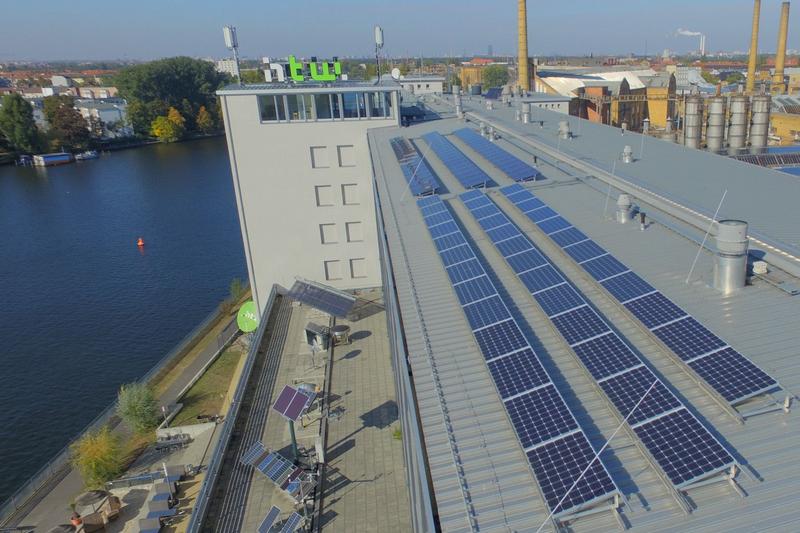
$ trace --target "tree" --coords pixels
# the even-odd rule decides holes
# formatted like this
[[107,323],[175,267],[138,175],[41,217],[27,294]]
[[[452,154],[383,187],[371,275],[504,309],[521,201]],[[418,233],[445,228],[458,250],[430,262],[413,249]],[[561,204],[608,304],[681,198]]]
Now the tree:
[[160,141],[166,143],[178,141],[180,137],[179,132],[175,124],[169,120],[166,116],[160,116],[153,119],[151,127],[150,134],[155,137]]
[[454,73],[452,74],[451,74],[448,80],[448,84],[451,90],[454,86],[458,86],[462,88],[463,91],[464,87],[462,85],[460,77],[456,74]]
[[106,425],[105,426],[97,431],[87,433],[71,445],[73,466],[79,471],[88,487],[93,488],[100,488],[108,481],[112,480],[122,472],[121,448],[119,440]]
[[241,74],[242,83],[247,84],[251,84],[264,83],[265,79],[263,71],[259,69],[253,70],[242,70],[240,74]]
[[246,287],[240,278],[236,277],[232,279],[229,290],[230,290],[230,299],[234,304],[239,301],[246,291]]
[[167,117],[170,122],[174,124],[179,138],[182,137],[185,131],[185,119],[179,111],[173,107],[170,107],[167,114]]
[[509,75],[507,68],[501,65],[489,65],[483,69],[482,78],[482,83],[485,88],[504,86],[508,81]]
[[133,430],[138,433],[143,433],[153,429],[158,425],[157,404],[154,394],[151,388],[146,385],[137,383],[133,383],[121,386],[118,394],[117,409],[117,413],[124,422]]
[[701,71],[701,75],[704,80],[708,83],[711,84],[716,84],[720,82],[719,78],[710,72],[708,71]]
[[3,97],[0,109],[0,131],[12,149],[18,152],[25,152],[30,153],[38,151],[41,144],[40,134],[33,117],[33,107],[17,93]]
[[206,134],[214,131],[215,127],[214,121],[211,115],[207,110],[205,106],[201,106],[199,110],[195,119],[195,122],[198,130]]
[[42,102],[43,106],[43,114],[49,125],[52,125],[56,112],[60,109],[66,107],[70,108],[74,107],[74,101],[72,97],[67,95],[56,95],[45,97]]
[[184,57],[174,57],[123,68],[115,78],[115,84],[119,90],[119,94],[128,101],[128,113],[131,124],[137,134],[146,135],[150,133],[154,120],[160,115],[164,115],[169,107],[184,109],[183,100],[187,100],[194,111],[203,105],[209,110],[216,98],[215,91],[230,82],[229,75],[217,72],[211,62]]
[[51,142],[54,146],[57,149],[63,146],[69,149],[83,149],[87,148],[91,139],[91,133],[89,129],[89,125],[83,117],[75,108],[70,106],[63,106],[54,110],[50,124],[49,134],[52,140]]

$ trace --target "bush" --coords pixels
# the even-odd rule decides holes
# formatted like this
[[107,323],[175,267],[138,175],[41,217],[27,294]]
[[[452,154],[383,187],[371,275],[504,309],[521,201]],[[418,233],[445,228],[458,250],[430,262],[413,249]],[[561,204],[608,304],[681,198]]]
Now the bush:
[[158,425],[157,404],[154,394],[151,388],[146,385],[136,383],[121,386],[118,395],[117,413],[124,422],[133,430],[138,433],[143,433],[153,429]]
[[231,280],[230,286],[230,299],[234,304],[240,300],[246,291],[246,287],[243,281],[240,278],[236,277]]
[[87,433],[71,445],[72,455],[72,464],[81,474],[88,488],[102,488],[105,483],[114,479],[122,472],[121,447],[118,437],[112,433],[109,427],[105,426],[97,431]]

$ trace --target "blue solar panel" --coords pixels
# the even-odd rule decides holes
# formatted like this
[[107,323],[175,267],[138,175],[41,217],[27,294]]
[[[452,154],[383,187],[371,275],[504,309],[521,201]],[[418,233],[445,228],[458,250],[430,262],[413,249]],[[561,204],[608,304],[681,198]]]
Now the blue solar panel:
[[[623,417],[630,415],[628,423],[635,424],[674,409],[682,407],[682,404],[650,370],[644,367],[638,367],[600,382],[601,387]],[[637,409],[631,415],[630,413],[640,400],[642,399]],[[644,396],[653,383],[657,383],[648,394]]]
[[601,281],[617,274],[627,271],[627,267],[610,255],[605,255],[600,257],[590,260],[582,264],[583,268],[593,277],[598,281]]
[[564,251],[574,259],[578,263],[597,257],[606,253],[604,249],[592,241],[588,240],[565,248]]
[[609,331],[609,327],[601,320],[593,310],[588,307],[582,307],[551,319],[553,323],[565,339],[568,344],[572,345],[600,334]]
[[554,210],[549,207],[543,207],[543,208],[530,211],[526,214],[533,222],[538,223],[546,219],[554,217],[558,215]]
[[468,191],[461,194],[460,197],[464,202],[470,202],[474,201],[481,202],[484,200],[488,200],[485,196],[481,191]]
[[484,185],[491,182],[489,176],[484,172],[473,162],[469,159],[448,140],[438,132],[432,132],[427,134],[423,135],[423,139],[427,142],[431,149],[448,169],[459,181],[463,187],[468,188]]
[[439,238],[434,239],[434,243],[438,251],[440,252],[457,246],[466,243],[465,239],[461,233],[456,233],[448,234]]
[[484,217],[488,216],[496,212],[496,209],[491,205],[484,206],[475,208],[473,212],[476,219],[480,219]]
[[442,203],[438,203],[436,204],[432,204],[425,207],[420,208],[420,209],[424,218],[425,217],[435,213],[442,212],[447,210],[446,206]]
[[686,316],[686,313],[660,293],[655,293],[636,299],[624,305],[647,327],[651,329],[681,317]]
[[453,132],[456,136],[511,178],[517,181],[534,180],[539,173],[533,166],[529,165],[483,137],[473,130],[468,128],[464,128]]
[[482,267],[476,258],[475,259],[451,266],[446,269],[452,283],[459,283],[483,274],[484,272]]
[[478,221],[479,225],[485,230],[488,230],[502,225],[508,222],[505,216],[499,213],[494,215],[484,218]]
[[527,239],[520,235],[505,241],[497,243],[496,247],[504,257],[522,252],[533,248]]
[[498,226],[490,230],[485,231],[489,237],[493,242],[497,242],[520,234],[519,230],[511,224],[507,224],[502,226]]
[[471,247],[467,244],[465,244],[443,252],[440,255],[446,267],[453,264],[461,262],[474,257]]
[[582,432],[569,435],[525,452],[535,474],[543,495],[549,507],[557,514],[567,509],[593,501],[615,491],[615,487],[600,461],[595,459],[595,451]]
[[569,284],[564,284],[540,292],[535,295],[537,301],[547,315],[549,317],[584,304],[584,300],[575,291]]
[[578,428],[578,424],[552,384],[548,385],[518,397],[506,400],[505,404],[514,427],[525,449]]
[[511,257],[508,257],[507,260],[509,264],[516,273],[524,272],[543,265],[547,263],[546,259],[538,252],[534,250],[530,250]]
[[565,229],[571,226],[571,224],[561,217],[557,215],[557,217],[549,219],[543,221],[538,224],[539,228],[545,233],[548,234],[553,233],[557,231]]
[[454,287],[457,296],[461,304],[465,305],[470,303],[487,297],[496,293],[494,286],[486,275],[458,284]]
[[436,226],[437,225],[446,222],[451,218],[449,214],[444,212],[439,212],[431,214],[425,217],[425,222],[428,227]]
[[492,87],[487,90],[484,94],[484,99],[490,99],[495,100],[499,98],[502,94],[502,87]]
[[433,228],[430,228],[430,232],[433,238],[438,238],[438,237],[460,231],[460,229],[454,221],[450,221],[439,225]]
[[620,302],[624,302],[651,292],[655,289],[636,274],[632,272],[628,272],[606,280],[601,283],[609,292],[613,296]]
[[549,382],[549,378],[531,349],[529,348],[489,362],[488,365],[501,397],[506,398]]
[[725,346],[725,342],[712,333],[693,318],[687,317],[679,321],[659,328],[653,333],[678,356],[685,361],[721,348]]
[[492,359],[528,346],[528,344],[514,320],[508,320],[477,331],[474,333],[479,346],[486,359]]
[[425,208],[434,205],[442,205],[441,197],[436,196],[432,196],[428,197],[417,199],[417,204],[419,208]]
[[543,202],[537,198],[530,198],[515,204],[521,211],[526,212],[541,208],[545,206],[544,202]]
[[596,381],[642,363],[639,359],[623,341],[613,332],[572,347],[574,351]]
[[473,330],[508,319],[510,315],[499,296],[495,296],[488,299],[464,306],[463,308],[469,322]]
[[535,293],[563,282],[563,278],[550,264],[530,271],[519,274],[519,278],[531,293]]
[[562,247],[572,244],[574,244],[587,239],[586,235],[574,227],[572,227],[549,235],[552,240]]
[[675,486],[681,486],[697,478],[706,476],[713,472],[725,470],[731,465],[732,459],[729,453],[688,410],[682,409],[635,428],[635,432],[662,467]]
[[710,356],[701,358],[688,364],[730,403],[736,403],[752,396],[771,389],[777,386],[777,382],[732,348],[726,348]]
[[258,528],[258,533],[269,533],[269,532],[280,514],[281,510],[273,505],[261,523]]
[[279,533],[293,533],[299,526],[302,520],[302,516],[295,512],[285,521]]

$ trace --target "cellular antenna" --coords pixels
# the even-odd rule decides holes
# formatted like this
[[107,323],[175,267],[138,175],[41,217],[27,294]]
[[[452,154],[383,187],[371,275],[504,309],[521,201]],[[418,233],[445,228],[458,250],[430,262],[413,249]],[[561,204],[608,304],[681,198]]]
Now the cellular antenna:
[[236,33],[236,28],[233,26],[227,25],[223,27],[223,32],[226,48],[233,51],[235,67],[235,72],[239,85],[243,85],[240,73],[239,65],[238,46],[238,41]]
[[380,26],[376,25],[374,28],[375,43],[376,65],[376,70],[377,76],[376,85],[380,83],[381,76],[380,67],[379,54],[379,50],[383,48],[384,42],[383,30]]

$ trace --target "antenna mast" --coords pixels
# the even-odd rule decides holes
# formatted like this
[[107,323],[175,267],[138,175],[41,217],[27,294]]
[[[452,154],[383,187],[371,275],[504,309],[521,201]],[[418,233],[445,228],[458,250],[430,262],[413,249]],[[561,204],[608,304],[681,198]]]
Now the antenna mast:
[[376,85],[380,83],[381,79],[380,63],[379,56],[379,50],[383,48],[384,43],[383,32],[382,28],[377,25],[374,27],[375,47],[376,65],[376,69],[377,79],[375,83]]
[[223,32],[226,48],[233,51],[235,66],[235,72],[239,85],[243,85],[240,72],[238,50],[238,41],[236,33],[236,28],[233,26],[227,25],[223,27]]

